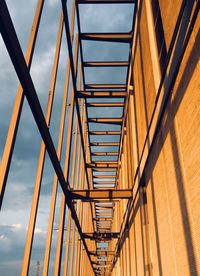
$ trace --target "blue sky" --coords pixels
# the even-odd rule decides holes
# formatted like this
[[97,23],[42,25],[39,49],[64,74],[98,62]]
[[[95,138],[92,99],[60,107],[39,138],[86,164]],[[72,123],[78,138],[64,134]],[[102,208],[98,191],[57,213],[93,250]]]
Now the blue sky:
[[[31,204],[41,139],[28,105],[25,100],[10,172],[9,174],[3,206],[0,215],[0,276],[6,276],[19,275],[21,270],[22,261]],[[52,0],[47,0],[44,6],[39,33],[32,65],[31,70],[31,74],[39,98],[44,112],[45,110],[49,88],[56,38],[61,7],[60,1]],[[125,32],[130,31],[133,12],[132,6],[122,5],[115,7],[109,4],[107,7],[91,5],[84,5],[80,8],[82,28],[83,32],[97,31],[102,32]],[[18,80],[0,35],[0,108],[1,112],[0,123],[0,161],[1,158],[18,85]],[[44,250],[53,178],[53,172],[52,167],[47,154],[46,159],[40,199],[32,254],[31,259],[30,275],[35,275],[36,265],[38,259],[41,263],[41,267],[44,254]],[[13,22],[14,22],[17,34],[24,53],[26,48],[36,5],[36,0],[17,0],[19,1],[8,0],[7,2]],[[55,95],[55,100],[50,131],[56,146],[58,135],[59,123],[64,85],[67,56],[67,48],[65,35],[63,35],[60,60]],[[92,42],[83,43],[84,51],[84,59],[97,60],[127,60],[128,56],[127,45],[121,44],[120,48],[113,44],[107,44],[103,43],[97,46]],[[117,69],[116,71],[87,69],[86,74],[86,82],[117,83],[125,81],[126,72]],[[56,238],[56,231],[54,231],[49,275],[52,275],[55,254]],[[55,221],[55,228],[58,224],[58,213],[60,202],[61,191],[59,187]],[[90,111],[90,116],[101,115],[96,113]]]

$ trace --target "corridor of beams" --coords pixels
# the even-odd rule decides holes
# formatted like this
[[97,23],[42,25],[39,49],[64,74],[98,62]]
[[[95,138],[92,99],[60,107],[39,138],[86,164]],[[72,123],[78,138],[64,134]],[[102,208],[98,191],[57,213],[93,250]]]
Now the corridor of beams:
[[[0,98],[0,198],[1,217],[0,232],[0,275],[20,275],[62,275],[67,276],[112,275],[116,276],[153,275],[153,265],[155,275],[184,275],[198,275],[199,217],[198,209],[199,155],[199,85],[199,59],[199,13],[200,1],[171,1],[168,6],[167,1],[97,0],[26,1],[27,9],[17,7],[17,12],[13,12],[17,2],[11,5],[10,1],[0,0],[0,59],[1,70],[0,79],[2,94]],[[24,46],[26,23],[22,23],[24,17],[29,21],[28,7],[31,11],[33,20],[30,24],[30,32],[26,51]],[[51,11],[59,4],[57,16]],[[9,251],[10,255],[13,262],[6,260]],[[12,242],[5,236],[12,235]],[[20,21],[16,23],[17,13]],[[3,273],[2,259],[5,265]]]
[[[50,82],[45,104],[41,102],[41,97],[30,71],[35,49],[40,31],[40,22],[45,8],[44,0],[38,0],[25,56],[19,41],[17,32],[5,0],[0,0],[0,25],[3,42],[11,60],[20,84],[18,88],[2,156],[0,171],[1,196],[0,205],[3,206],[8,176],[12,161],[12,157],[24,102],[27,102],[36,126],[39,131],[41,144],[35,180],[27,229],[21,275],[25,276],[29,273],[40,198],[40,192],[42,188],[46,163],[45,159],[49,158],[54,175],[52,181],[44,257],[40,262],[40,271],[43,276],[48,275],[51,263],[54,275],[95,275],[112,275],[119,258],[130,266],[131,259],[127,239],[132,216],[134,200],[138,192],[137,177],[138,170],[133,165],[137,163],[133,160],[137,154],[133,145],[134,92],[133,75],[133,66],[134,53],[137,36],[137,0],[92,0],[60,1],[60,14]],[[59,65],[61,61],[66,65],[64,89],[57,122],[51,122],[55,110],[54,102],[57,98],[56,91],[56,82],[58,81]],[[52,244],[56,234],[55,260],[51,259],[53,249]],[[65,60],[61,60],[61,46],[67,54]],[[61,187],[62,191],[60,198],[58,191]],[[113,12],[118,16],[116,21]],[[42,108],[46,105],[46,113]],[[120,24],[120,18],[125,19]]]
[[[22,52],[12,20],[5,2],[1,0],[1,31],[4,42],[18,76],[21,85],[18,89],[17,96],[11,119],[14,125],[9,133],[3,154],[4,166],[1,171],[1,204],[2,204],[9,169],[24,96],[25,95],[44,143],[41,146],[26,242],[22,270],[22,275],[28,275],[36,220],[46,150],[50,158],[55,171],[44,261],[43,275],[47,275],[48,271],[55,212],[57,185],[61,186],[63,192],[60,205],[57,243],[54,273],[59,276],[63,262],[64,275],[71,275],[73,269],[75,275],[80,275],[81,262],[90,263],[88,270],[89,275],[107,275],[111,273],[119,255],[120,245],[125,229],[124,224],[128,203],[132,198],[132,183],[128,183],[126,170],[130,170],[130,154],[123,148],[125,131],[132,131],[126,128],[126,117],[129,94],[133,92],[130,67],[134,33],[136,2],[132,0],[123,1],[113,0],[83,0],[62,2],[62,9],[58,31],[55,54],[47,106],[44,116],[34,83],[29,72],[39,29],[40,18],[42,14],[44,0],[38,1],[25,59]],[[63,32],[66,36],[68,56],[65,87],[64,91],[57,151],[52,139],[50,126],[61,44]],[[113,22],[114,18],[109,17],[110,7],[126,18],[125,27]],[[98,13],[99,7],[103,17],[105,14],[105,23],[99,18],[95,23],[95,17]],[[62,151],[65,147],[65,159],[63,169],[60,162]],[[84,24],[84,14],[87,10],[87,17],[91,19],[91,25]],[[71,249],[67,245],[64,253],[62,246],[65,238],[67,244],[72,242]],[[66,144],[64,147],[64,131],[67,131]],[[74,258],[78,264],[73,268]],[[66,114],[68,114],[68,121],[66,122]]]

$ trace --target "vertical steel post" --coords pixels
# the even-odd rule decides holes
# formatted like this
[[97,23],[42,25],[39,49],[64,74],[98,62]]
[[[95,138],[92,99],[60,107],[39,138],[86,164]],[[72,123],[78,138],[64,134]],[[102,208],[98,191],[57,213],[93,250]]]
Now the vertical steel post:
[[[127,115],[126,126],[126,131],[124,143],[125,157],[125,173],[124,171],[125,177],[125,189],[127,188],[131,188],[131,171],[129,167],[129,153],[128,144],[129,140],[128,133],[129,135],[128,122],[128,117]],[[127,255],[127,266],[128,274],[126,274],[132,276],[131,269],[131,260],[130,253],[131,255],[130,248],[131,250],[130,243],[130,230],[128,224],[127,226],[128,228],[126,229],[127,233],[126,237]],[[127,201],[128,203],[128,200]]]
[[[1,208],[4,194],[11,161],[17,133],[23,105],[24,97],[23,89],[21,85],[19,85],[14,105],[7,136],[5,145],[2,157],[2,160],[0,168],[0,210]],[[25,58],[28,68],[30,69],[36,41],[40,22],[41,17],[43,9],[44,0],[38,0],[38,1],[34,18],[32,26],[29,40]]]
[[[61,199],[60,214],[59,228],[58,235],[57,245],[56,254],[55,267],[54,274],[55,276],[60,275],[61,258],[62,254],[63,237],[64,231],[65,214],[66,210],[66,199],[64,194],[62,193]],[[70,107],[70,110],[68,128],[67,141],[65,159],[64,174],[66,181],[67,182],[68,182],[69,172],[70,159],[72,131],[73,126],[74,108],[74,102],[75,98],[74,91],[72,88]],[[77,69],[78,57],[78,34],[76,37],[75,51],[74,53],[75,59],[74,58],[75,65],[74,63],[75,69],[75,73]]]
[[[131,163],[132,162],[131,157],[134,153],[133,152],[131,140],[131,128],[130,111],[130,105],[129,107],[127,117],[127,162],[128,172],[131,172],[129,173],[128,174],[128,178],[129,188],[131,188],[134,180],[134,176]],[[133,257],[133,251],[132,249],[134,240],[133,239],[133,226],[129,225],[128,224],[129,230],[129,234],[128,232],[129,238],[129,248],[130,254],[129,252],[130,260],[130,274],[133,275],[133,266],[134,262]]]
[[[72,267],[73,261],[74,249],[75,233],[75,225],[73,222],[72,229],[72,234],[71,238],[72,242],[71,245],[70,258],[69,256],[70,260],[69,271],[69,275],[73,274],[72,273]],[[76,179],[75,184],[76,182],[75,189],[79,188],[78,187],[78,181],[80,180],[79,175],[79,168],[81,164],[81,160],[82,162],[81,158],[79,161],[78,159],[76,170]]]
[[[80,265],[83,247],[80,239],[77,244],[77,247],[76,260],[78,259],[78,261],[76,261],[75,272],[74,274],[75,276],[79,276],[80,274]],[[81,164],[81,171],[80,176],[81,184],[81,188],[82,190],[84,186],[85,176],[84,168],[84,164],[82,161]],[[83,202],[79,202],[79,213],[80,225],[83,226]],[[84,132],[84,141],[85,141],[87,133],[85,128],[82,129],[86,132]],[[83,122],[84,124],[84,119]],[[78,237],[78,234],[77,235]]]
[[[32,203],[29,222],[26,241],[24,253],[24,258],[23,262],[21,275],[27,275],[29,270],[30,259],[31,253],[34,234],[36,220],[39,200],[40,191],[44,165],[46,149],[44,142],[42,142],[39,157],[37,173],[35,183]],[[47,107],[46,114],[46,122],[49,127],[50,124],[51,116],[54,96],[56,80],[59,60],[61,43],[62,39],[63,23],[63,16],[61,15],[59,26],[58,37],[57,36],[56,48],[53,67],[50,87]]]
[[[48,271],[50,255],[53,226],[55,212],[56,202],[57,193],[58,181],[57,175],[55,173],[53,184],[52,194],[51,198],[50,209],[49,220],[47,234],[45,252],[43,271],[43,276],[44,276],[48,275]],[[70,59],[68,58],[66,73],[65,87],[64,89],[63,100],[61,116],[60,123],[59,136],[58,141],[57,154],[60,161],[62,150],[63,140],[65,124],[66,113],[66,109],[68,96],[69,81],[70,75]],[[74,22],[75,4],[73,3],[72,11],[71,26],[70,30],[71,36],[71,41],[73,41],[74,26]]]
[[[76,166],[76,177],[77,175],[78,169],[80,161],[79,162],[81,151],[80,144],[80,140],[79,138],[78,149],[78,160],[76,163],[76,150],[78,134],[78,120],[76,117],[76,125],[74,143],[74,148],[72,166],[72,173],[71,184],[72,188],[75,188],[74,181],[75,175],[74,171]],[[71,227],[72,223],[71,218],[71,213],[69,209],[68,212],[68,221],[67,232],[66,243],[66,247],[64,263],[64,275],[67,275],[69,258],[69,244]]]
[[[64,271],[63,275],[67,275],[68,267],[68,260],[69,244],[70,238],[71,226],[73,222],[71,219],[71,213],[69,209],[68,212],[68,219],[66,241],[65,240],[66,246],[66,250],[64,263],[64,267],[63,271]],[[76,123],[74,137],[74,144],[73,153],[72,170],[71,187],[74,188],[75,188],[74,181],[74,172],[76,164],[75,165],[76,157],[76,149],[77,143],[78,125],[78,121],[76,117]]]

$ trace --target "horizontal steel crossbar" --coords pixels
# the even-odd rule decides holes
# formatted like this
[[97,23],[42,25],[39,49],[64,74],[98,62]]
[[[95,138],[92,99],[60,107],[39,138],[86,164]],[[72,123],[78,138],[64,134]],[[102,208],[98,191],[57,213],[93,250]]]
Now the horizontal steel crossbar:
[[76,190],[70,191],[70,198],[73,199],[86,200],[105,199],[110,199],[108,200],[115,199],[128,199],[132,197],[132,190],[127,189],[125,190]]
[[113,42],[131,43],[132,41],[132,33],[81,33],[80,36],[81,39],[84,40],[102,41]]
[[124,103],[112,102],[96,102],[98,103],[94,102],[89,102],[91,103],[87,103],[87,107],[124,107]]
[[86,67],[126,67],[130,64],[126,61],[112,61],[108,62],[107,60],[107,62],[103,61],[86,61],[88,62],[83,62],[83,66]]
[[110,124],[114,124],[121,125],[123,120],[122,118],[88,118],[88,122],[91,123],[95,123]]
[[119,232],[103,233],[95,232],[97,233],[93,232],[95,233],[83,233],[85,239],[98,240],[106,240],[115,239],[119,238]]

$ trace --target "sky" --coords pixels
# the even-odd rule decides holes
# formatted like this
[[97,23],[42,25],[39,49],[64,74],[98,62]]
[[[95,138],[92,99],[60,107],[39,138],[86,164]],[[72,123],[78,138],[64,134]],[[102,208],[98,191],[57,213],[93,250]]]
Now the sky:
[[[39,133],[26,100],[25,100],[23,108],[10,170],[7,183],[2,209],[0,213],[0,276],[20,275],[27,230],[34,186],[41,140]],[[61,7],[61,1],[53,0],[47,0],[44,5],[34,56],[30,72],[44,113],[45,113],[55,49],[55,45]],[[133,11],[133,5],[107,5],[107,7],[100,5],[82,5],[80,8],[81,32],[127,32],[131,30]],[[18,85],[18,80],[2,39],[0,35],[0,108],[1,112],[0,121],[0,163],[2,155]],[[54,173],[49,157],[46,155],[40,199],[32,252],[29,275],[35,275],[37,260],[41,263],[41,272],[44,253],[52,186]],[[6,0],[15,27],[20,44],[25,54],[36,6],[36,0]],[[67,60],[67,47],[65,33],[62,40],[61,53],[59,64],[50,132],[57,148],[59,121],[61,110]],[[106,43],[84,42],[83,47],[84,60],[127,60],[129,51],[127,45],[122,43],[116,47],[116,43]],[[124,83],[126,78],[126,69],[101,69],[87,68],[85,72],[86,76],[86,83]],[[51,254],[49,275],[53,275],[53,270],[55,254],[57,232],[54,230]],[[58,227],[58,220],[61,192],[59,187],[54,227]],[[89,116],[101,116],[110,112],[108,110],[89,111]],[[69,10],[72,1],[69,1]],[[61,163],[63,164],[63,157]]]

